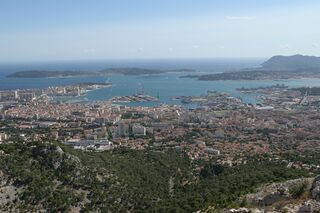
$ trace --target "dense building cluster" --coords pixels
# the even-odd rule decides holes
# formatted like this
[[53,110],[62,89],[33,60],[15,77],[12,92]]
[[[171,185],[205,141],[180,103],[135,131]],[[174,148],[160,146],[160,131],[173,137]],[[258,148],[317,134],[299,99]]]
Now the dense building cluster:
[[241,89],[246,92],[259,92],[262,103],[255,105],[246,105],[239,100],[228,95],[210,91],[206,96],[188,98],[184,96],[183,100],[200,102],[201,107],[193,109],[187,109],[177,105],[161,105],[157,107],[132,107],[116,105],[109,101],[90,103],[53,103],[39,99],[2,108],[2,117],[13,122],[2,128],[27,129],[31,130],[40,129],[47,131],[46,136],[66,143],[85,150],[108,150],[120,147],[127,147],[131,149],[143,149],[150,148],[158,150],[174,149],[186,154],[192,159],[202,159],[219,158],[222,163],[226,163],[230,165],[243,162],[247,156],[259,154],[271,154],[277,156],[284,152],[292,151],[302,154],[312,150],[318,150],[320,115],[318,108],[319,96],[304,91],[294,90],[279,86],[275,87],[262,88],[247,90]]

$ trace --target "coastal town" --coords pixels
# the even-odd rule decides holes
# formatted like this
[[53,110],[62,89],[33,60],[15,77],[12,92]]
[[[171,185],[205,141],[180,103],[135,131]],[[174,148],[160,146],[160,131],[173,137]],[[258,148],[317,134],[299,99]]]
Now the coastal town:
[[[172,94],[164,100],[159,94],[155,97],[144,92],[143,85],[141,91],[135,93],[119,94],[115,93],[96,101],[87,99],[92,91],[99,90],[100,95],[111,93],[113,85],[107,81],[103,83],[77,83],[61,86],[50,86],[46,88],[18,89],[0,91],[0,159],[2,167],[0,174],[0,211],[12,210],[21,205],[32,212],[43,207],[35,207],[26,202],[29,198],[45,204],[47,209],[60,205],[61,212],[80,212],[85,208],[88,212],[104,209],[108,212],[125,212],[129,209],[138,209],[142,211],[155,208],[155,212],[175,212],[177,205],[186,212],[224,212],[228,213],[297,212],[313,213],[313,209],[320,209],[320,180],[318,175],[320,171],[320,136],[320,87],[290,86],[273,81],[272,84],[242,84],[229,93],[224,91],[208,90],[200,95],[185,93]],[[173,211],[163,211],[164,207]]]
[[[54,102],[42,95],[26,100],[14,102],[8,105],[2,104],[1,111],[1,141],[10,141],[14,129],[26,133],[18,135],[24,138],[31,138],[39,140],[49,138],[71,145],[76,149],[80,149],[88,151],[107,151],[122,147],[141,150],[145,149],[164,150],[173,149],[187,155],[193,160],[217,158],[223,164],[229,165],[243,163],[248,156],[268,154],[275,158],[281,158],[286,151],[302,154],[319,148],[315,144],[319,143],[318,133],[320,124],[318,118],[320,114],[318,109],[319,105],[320,95],[315,88],[303,88],[293,89],[280,85],[270,87],[245,89],[239,88],[240,92],[247,92],[258,93],[257,99],[261,100],[259,104],[244,104],[241,99],[233,97],[228,94],[214,91],[208,91],[207,95],[190,97],[174,97],[184,103],[197,103],[198,107],[191,109],[186,108],[181,105],[167,105],[163,104],[156,107],[133,107],[115,104],[115,99],[90,103],[64,103]],[[69,88],[63,88],[47,89],[47,94],[69,94]],[[22,93],[8,91],[6,95],[13,93],[17,96],[22,97]],[[307,165],[310,169],[318,165]],[[89,85],[97,89],[98,85]],[[143,96],[139,98],[149,98]]]
[[281,0],[258,1],[254,0],[174,0],[124,0],[118,1],[106,0],[0,1],[0,213],[249,213],[320,213],[320,27],[320,0]]
[[71,85],[61,86],[51,86],[47,88],[39,89],[40,88],[28,89],[24,89],[6,90],[0,91],[0,105],[7,105],[21,103],[27,103],[31,101],[37,100],[37,101],[41,100],[46,99],[54,100],[55,97],[77,97],[86,95],[90,91],[111,87],[113,85],[110,83],[93,83],[90,82],[86,83],[79,83]]

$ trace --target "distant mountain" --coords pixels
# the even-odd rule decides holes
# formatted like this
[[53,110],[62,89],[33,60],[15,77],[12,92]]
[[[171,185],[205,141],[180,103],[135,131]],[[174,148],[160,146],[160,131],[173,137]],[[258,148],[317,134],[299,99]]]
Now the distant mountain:
[[296,55],[292,55],[294,56],[274,56],[262,64],[262,68],[268,70],[307,70],[320,69],[320,57],[310,56]]
[[213,74],[201,75],[187,75],[181,77],[192,78],[198,78],[198,80],[212,81],[219,80],[270,80],[283,79],[306,78],[320,78],[320,57],[310,56],[296,55],[291,56],[274,56],[262,64],[261,67],[255,68],[249,68],[236,71],[226,72]]

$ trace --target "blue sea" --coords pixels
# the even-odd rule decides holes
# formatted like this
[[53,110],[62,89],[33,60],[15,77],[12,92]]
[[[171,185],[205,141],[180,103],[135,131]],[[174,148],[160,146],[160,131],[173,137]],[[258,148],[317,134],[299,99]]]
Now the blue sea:
[[[176,100],[172,100],[173,97],[180,96],[193,96],[206,94],[208,90],[213,90],[223,92],[227,92],[236,97],[240,97],[245,103],[256,103],[256,96],[259,94],[242,94],[235,89],[243,87],[250,88],[262,86],[268,86],[276,84],[284,84],[290,87],[311,86],[320,86],[320,79],[303,79],[268,81],[200,81],[196,79],[188,78],[180,78],[180,76],[190,74],[202,74],[217,73],[227,71],[233,71],[245,68],[258,66],[266,59],[196,59],[166,60],[127,60],[105,61],[76,61],[54,62],[28,63],[14,63],[0,64],[0,90],[20,89],[31,88],[45,88],[51,86],[60,86],[73,84],[81,82],[109,82],[114,85],[110,88],[106,88],[89,92],[86,96],[78,98],[80,100],[94,101],[101,100],[107,100],[115,96],[131,95],[142,91],[145,93],[159,98],[159,102],[131,103],[127,105],[144,106],[153,106],[164,103],[167,104],[181,104]],[[130,67],[161,69],[178,69],[182,68],[195,69],[196,73],[168,73],[157,75],[130,76],[114,75],[107,77],[95,77],[49,78],[33,79],[35,78],[8,78],[5,76],[16,71],[37,70],[54,70],[92,71],[96,71],[108,68],[115,68]]]

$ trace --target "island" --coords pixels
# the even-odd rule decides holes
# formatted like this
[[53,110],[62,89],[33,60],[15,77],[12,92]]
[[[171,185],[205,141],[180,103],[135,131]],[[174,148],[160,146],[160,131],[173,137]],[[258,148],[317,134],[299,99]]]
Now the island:
[[59,78],[68,77],[87,76],[91,76],[98,75],[98,73],[94,72],[73,71],[55,71],[37,70],[30,70],[26,71],[21,71],[17,72],[7,75],[7,77],[12,78]]
[[155,69],[133,68],[109,68],[104,70],[88,72],[90,71],[55,71],[37,70],[21,71],[12,73],[12,74],[7,75],[7,77],[12,78],[58,78],[73,77],[96,76],[120,75],[151,75],[167,73],[182,72],[195,72],[195,70],[189,69],[179,69],[161,70]]
[[320,78],[320,57],[310,56],[296,55],[291,56],[275,56],[263,63],[260,67],[256,68],[249,68],[236,71],[227,72],[211,74],[201,75],[187,75],[181,77],[185,78],[195,78],[199,80],[207,81],[226,80],[273,80],[286,79],[309,78]]

